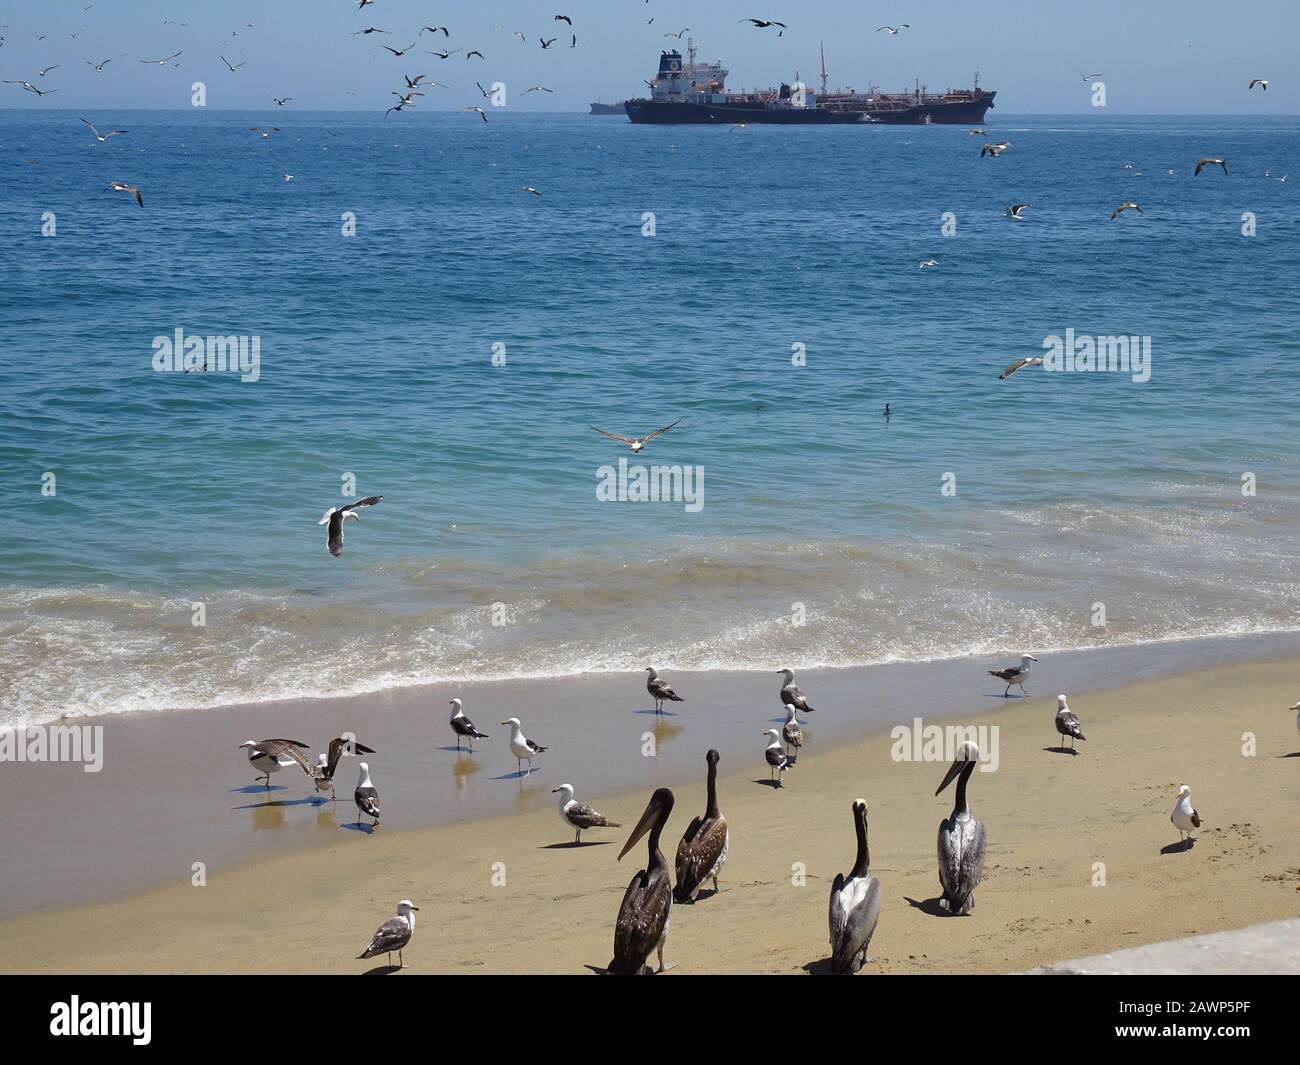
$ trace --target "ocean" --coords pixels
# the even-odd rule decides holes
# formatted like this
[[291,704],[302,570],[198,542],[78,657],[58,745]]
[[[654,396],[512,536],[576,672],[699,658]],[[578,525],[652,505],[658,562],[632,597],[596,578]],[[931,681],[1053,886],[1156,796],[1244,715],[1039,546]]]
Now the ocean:
[[[847,666],[1300,630],[1300,467],[1296,466],[1299,119],[990,115],[989,136],[1013,147],[989,159],[963,127],[655,127],[577,115],[378,113],[88,112],[96,126],[131,131],[98,145],[72,111],[0,111],[0,226],[7,248],[0,270],[0,468],[6,497],[0,552],[0,726],[73,715],[213,707],[440,683],[614,671]],[[1149,338],[1149,380],[1135,372],[999,371],[1065,335]],[[155,341],[155,337],[240,336],[259,355],[255,373],[159,371]],[[700,503],[598,499],[597,488],[620,460],[692,474]],[[385,497],[348,527],[344,555],[330,557],[318,519],[346,490]],[[589,427],[638,436],[682,418],[637,456]],[[1191,173],[1201,155],[1224,155],[1230,172]],[[145,208],[104,186],[114,179],[140,186]],[[1002,217],[1011,202],[1033,204],[1020,222]]]

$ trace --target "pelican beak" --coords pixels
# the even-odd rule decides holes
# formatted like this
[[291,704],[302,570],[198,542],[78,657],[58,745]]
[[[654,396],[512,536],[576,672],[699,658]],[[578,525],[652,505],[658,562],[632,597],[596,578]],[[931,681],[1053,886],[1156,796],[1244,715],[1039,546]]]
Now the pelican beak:
[[652,797],[639,821],[630,834],[627,841],[618,856],[618,861],[637,843],[647,834],[659,816],[659,805],[655,797]]
[[953,762],[939,787],[936,789],[935,796],[939,795],[959,774],[966,764],[966,760],[957,757]]

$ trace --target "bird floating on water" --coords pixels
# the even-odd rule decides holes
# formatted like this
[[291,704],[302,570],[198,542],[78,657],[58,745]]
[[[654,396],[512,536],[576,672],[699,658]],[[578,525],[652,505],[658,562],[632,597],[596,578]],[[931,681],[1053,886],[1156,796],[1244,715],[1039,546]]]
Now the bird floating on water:
[[519,775],[523,776],[522,763],[526,759],[529,763],[529,776],[533,770],[532,759],[535,755],[546,751],[549,748],[540,745],[523,735],[519,718],[510,718],[500,723],[510,727],[509,748],[517,759]]
[[662,713],[662,705],[664,701],[685,702],[684,698],[677,695],[671,686],[658,677],[657,671],[652,667],[645,667],[648,673],[647,684],[647,690],[655,700],[655,713]]
[[868,839],[868,807],[865,799],[857,798],[852,805],[857,841],[857,853],[855,863],[848,875],[836,874],[830,893],[829,920],[832,972],[839,974],[855,974],[868,959],[867,949],[878,922],[882,897],[880,882],[870,874]]
[[676,858],[676,886],[672,894],[676,902],[687,904],[695,902],[699,892],[706,881],[712,880],[714,893],[719,893],[718,875],[729,853],[729,834],[726,822],[718,807],[716,784],[717,768],[720,756],[716,749],[711,749],[706,753],[707,771],[707,797],[705,814],[692,819],[679,843]]
[[941,904],[951,915],[967,915],[975,906],[974,892],[981,878],[986,845],[985,827],[972,813],[967,800],[967,786],[978,760],[978,747],[973,741],[965,741],[934,795],[938,795],[955,779],[959,780],[953,809],[949,817],[940,823],[938,835],[939,878],[943,890]]
[[473,740],[489,738],[488,734],[481,733],[464,714],[461,699],[455,698],[449,701],[454,711],[450,718],[450,725],[457,738],[457,749],[460,750],[462,737],[468,738],[471,752],[473,751]]
[[774,780],[777,787],[782,787],[781,775],[793,767],[793,763],[786,753],[782,745],[782,736],[779,730],[772,728],[762,733],[762,735],[772,737],[765,751],[765,758],[770,770],[770,780]]
[[[673,898],[670,872],[659,845],[661,835],[674,806],[675,799],[671,789],[659,788],[653,793],[643,814],[618,856],[619,861],[643,836],[649,833],[647,866],[632,878],[625,892],[616,921],[614,939],[614,952],[607,972],[616,975],[640,975],[665,971],[664,949],[670,921]],[[657,953],[659,968],[652,971],[646,963],[651,953]]]
[[1029,695],[1022,682],[1030,675],[1031,663],[1039,660],[1027,653],[1022,655],[1019,666],[1008,667],[995,671],[987,671],[989,675],[997,677],[1005,682],[1007,687],[1003,697],[1009,697],[1009,690],[1012,685],[1019,686],[1025,697]]
[[1058,698],[1058,709],[1055,716],[1055,729],[1063,738],[1069,736],[1072,740],[1071,748],[1073,751],[1075,739],[1087,740],[1082,732],[1080,719],[1068,708],[1066,695],[1060,694]]
[[415,905],[409,900],[403,900],[398,903],[396,915],[383,923],[375,932],[370,943],[363,953],[358,956],[358,960],[370,959],[381,953],[388,955],[388,962],[391,966],[391,952],[395,950],[399,953],[399,967],[405,968],[402,951],[409,943],[414,931],[415,921],[412,911],[418,911],[419,907]]
[[330,554],[336,557],[340,556],[343,550],[344,536],[343,528],[346,520],[350,518],[359,522],[361,517],[357,512],[357,508],[373,506],[382,501],[383,496],[376,495],[363,498],[339,507],[330,507],[318,522],[318,526],[328,524],[327,535],[327,548]]
[[1171,821],[1180,832],[1180,843],[1185,837],[1188,842],[1192,842],[1191,831],[1201,826],[1201,819],[1199,813],[1192,804],[1190,794],[1190,787],[1183,783],[1179,788],[1179,793],[1171,814]]
[[644,449],[647,443],[670,430],[683,420],[684,416],[671,423],[641,437],[632,438],[608,432],[591,425],[588,427],[605,437],[628,445],[632,453],[637,453]]
[[600,827],[615,828],[622,827],[619,823],[611,821],[588,804],[576,801],[574,797],[574,787],[567,782],[551,790],[553,794],[559,793],[561,797],[559,801],[559,815],[566,824],[575,829],[575,844],[580,843],[581,830]]
[[1006,380],[1021,369],[1028,366],[1040,365],[1044,362],[1043,357],[1034,356],[1036,357],[1028,357],[1017,360],[1008,365],[999,375],[998,380]]

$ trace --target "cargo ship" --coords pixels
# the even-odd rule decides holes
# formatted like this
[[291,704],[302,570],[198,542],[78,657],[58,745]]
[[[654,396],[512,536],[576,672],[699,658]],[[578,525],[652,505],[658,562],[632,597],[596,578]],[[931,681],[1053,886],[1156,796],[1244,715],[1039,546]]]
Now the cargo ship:
[[590,114],[597,116],[624,116],[626,112],[625,108],[626,100],[621,100],[611,104],[603,103],[598,100],[590,104]]
[[861,92],[852,88],[827,90],[828,75],[823,47],[821,54],[821,91],[818,95],[819,106],[832,112],[863,114],[868,120],[880,123],[918,125],[941,124],[981,125],[988,110],[994,107],[996,92],[980,89],[978,71],[971,89],[949,89],[942,93],[931,93],[917,81],[913,90],[899,93],[882,93],[874,84]]
[[657,77],[650,83],[652,97],[626,100],[625,109],[631,122],[653,124],[744,124],[755,123],[817,125],[862,123],[866,119],[863,113],[851,110],[832,111],[818,106],[816,94],[796,80],[773,89],[736,93],[723,91],[728,72],[720,62],[697,63],[694,40],[688,39],[688,58],[686,63],[678,50],[662,51]]

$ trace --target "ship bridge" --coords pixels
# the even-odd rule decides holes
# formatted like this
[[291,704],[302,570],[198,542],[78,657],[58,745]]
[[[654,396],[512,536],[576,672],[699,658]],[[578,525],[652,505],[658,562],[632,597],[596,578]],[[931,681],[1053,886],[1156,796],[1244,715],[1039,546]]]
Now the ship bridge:
[[729,71],[723,67],[720,59],[712,63],[697,63],[696,58],[697,49],[692,39],[688,39],[688,59],[683,63],[683,56],[675,49],[662,52],[657,76],[652,87],[652,99],[670,102],[679,102],[722,94]]

